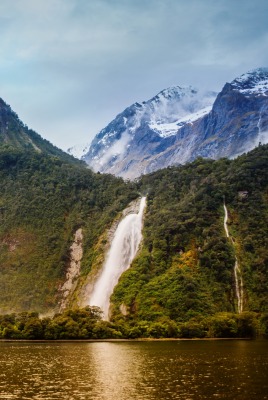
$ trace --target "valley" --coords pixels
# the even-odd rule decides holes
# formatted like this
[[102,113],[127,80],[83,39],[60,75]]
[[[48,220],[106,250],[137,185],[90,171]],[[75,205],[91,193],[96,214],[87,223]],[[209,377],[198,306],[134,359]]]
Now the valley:
[[[131,180],[111,175],[118,159],[114,157],[108,170],[93,172],[86,163],[63,152],[26,127],[3,100],[0,105],[0,307],[0,338],[87,339],[91,338],[190,337],[253,337],[268,334],[268,295],[267,291],[268,271],[268,203],[268,145],[257,143],[265,134],[267,127],[267,69],[256,69],[227,84],[219,95],[208,92],[202,95],[192,88],[178,87],[163,91],[149,101],[131,106],[96,137],[91,149],[112,149],[123,134],[132,160],[125,172],[131,171]],[[150,148],[153,152],[154,167],[137,172],[132,152],[137,150],[139,168],[152,159],[144,154]],[[176,153],[169,157],[171,146]],[[170,147],[163,147],[163,139]],[[158,164],[162,156],[165,163]],[[131,142],[139,137],[137,144]],[[144,135],[150,140],[144,142]],[[178,132],[173,131],[176,124]]]

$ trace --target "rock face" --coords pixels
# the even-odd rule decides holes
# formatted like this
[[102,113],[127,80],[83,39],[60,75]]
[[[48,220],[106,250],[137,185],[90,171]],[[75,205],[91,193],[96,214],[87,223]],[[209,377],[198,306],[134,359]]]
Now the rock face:
[[192,87],[175,87],[164,90],[147,102],[133,104],[116,117],[113,121],[96,136],[91,145],[87,154],[82,157],[93,170],[110,173],[129,179],[134,179],[142,174],[151,172],[172,165],[183,164],[200,156],[217,159],[223,157],[232,158],[257,146],[259,142],[268,143],[268,68],[259,68],[241,76],[230,83],[226,83],[222,90],[216,98],[216,93],[208,92],[202,94]]
[[83,239],[83,233],[80,227],[75,233],[74,240],[70,248],[70,262],[66,274],[66,279],[64,283],[60,289],[60,292],[62,292],[62,300],[60,304],[60,311],[62,311],[67,307],[68,301],[68,296],[74,292],[80,272],[81,261],[83,256],[83,249],[82,245]]

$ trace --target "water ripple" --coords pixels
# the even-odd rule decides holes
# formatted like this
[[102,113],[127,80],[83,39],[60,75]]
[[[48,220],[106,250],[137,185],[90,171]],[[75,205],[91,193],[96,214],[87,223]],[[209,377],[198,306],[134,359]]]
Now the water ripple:
[[237,341],[201,341],[185,342],[155,342],[53,343],[49,344],[35,343],[0,343],[0,399],[33,400],[144,400],[177,400],[222,399],[227,400],[268,399],[268,342],[256,341],[241,342]]

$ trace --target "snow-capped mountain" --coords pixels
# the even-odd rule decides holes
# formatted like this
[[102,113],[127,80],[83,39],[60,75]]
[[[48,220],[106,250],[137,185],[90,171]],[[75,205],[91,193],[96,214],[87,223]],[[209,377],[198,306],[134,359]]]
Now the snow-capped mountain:
[[[209,112],[215,99],[216,94],[212,92],[204,93],[200,93],[192,87],[181,87],[177,86],[163,90],[150,100],[140,103],[136,103],[127,108],[120,114],[105,128],[97,135],[93,141],[87,154],[82,157],[95,171],[105,172],[109,172],[126,177],[132,178],[143,173],[144,167],[141,165],[137,174],[133,171],[126,172],[130,169],[125,163],[132,163],[132,145],[139,143],[139,149],[135,160],[139,162],[140,156],[146,157],[151,153],[158,153],[161,149],[161,144],[163,139],[168,139],[175,136],[178,130],[185,125],[194,121]],[[120,165],[123,166],[124,171],[120,171],[121,169]]]
[[228,157],[234,157],[255,147],[260,142],[268,142],[268,68],[259,68],[237,78],[230,83],[226,83],[222,90],[217,96],[212,92],[201,93],[193,87],[173,87],[164,90],[148,101],[133,104],[122,112],[95,137],[87,153],[82,157],[95,171],[108,172],[126,178],[132,179],[141,175],[170,165],[183,164],[200,156],[213,158]]

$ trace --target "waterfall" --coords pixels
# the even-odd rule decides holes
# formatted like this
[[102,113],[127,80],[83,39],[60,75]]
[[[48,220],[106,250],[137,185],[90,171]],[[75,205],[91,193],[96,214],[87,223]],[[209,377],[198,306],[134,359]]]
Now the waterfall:
[[[240,267],[238,261],[237,257],[235,256],[234,274],[235,280],[235,288],[237,300],[237,303],[238,313],[241,313],[243,310],[243,302],[244,292],[242,276]],[[228,221],[228,211],[226,206],[224,202],[224,210],[225,214],[224,219],[224,227],[227,239],[228,237],[234,247],[234,241],[232,237],[230,237],[227,223]]]
[[259,137],[261,134],[261,126],[262,114],[262,110],[261,110],[259,115],[259,119],[257,125]]
[[262,116],[264,109],[264,107],[262,107],[259,114],[259,117],[257,125],[258,131],[258,135],[255,141],[255,146],[259,145],[260,143],[263,144],[267,144],[268,142],[268,133],[267,129],[265,130],[262,129]]
[[103,319],[108,321],[109,315],[110,297],[122,273],[128,269],[138,250],[142,237],[142,226],[143,214],[146,203],[146,198],[142,196],[140,203],[138,214],[133,213],[126,215],[121,221],[116,230],[100,276],[96,282],[88,304],[100,307],[103,312]]

